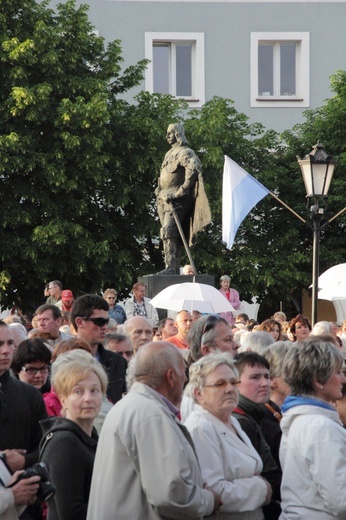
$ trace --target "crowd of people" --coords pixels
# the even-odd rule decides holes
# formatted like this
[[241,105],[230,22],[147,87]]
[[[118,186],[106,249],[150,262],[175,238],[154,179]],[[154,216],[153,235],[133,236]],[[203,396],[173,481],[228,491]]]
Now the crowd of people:
[[[131,297],[122,304],[117,303],[117,290],[106,288],[102,295],[86,294],[75,298],[71,290],[64,290],[60,281],[51,281],[45,288],[46,301],[36,311],[31,324],[24,323],[21,316],[13,314],[0,321],[0,519],[49,520],[138,520],[218,518],[224,520],[276,520],[346,518],[346,501],[342,488],[346,475],[346,375],[346,320],[339,329],[336,324],[321,320],[312,328],[307,317],[299,314],[289,321],[282,311],[259,323],[242,312],[204,315],[184,308],[173,318],[160,319],[146,294],[143,282],[134,283]],[[240,307],[239,293],[230,287],[230,277],[221,276],[220,290],[236,309]]]

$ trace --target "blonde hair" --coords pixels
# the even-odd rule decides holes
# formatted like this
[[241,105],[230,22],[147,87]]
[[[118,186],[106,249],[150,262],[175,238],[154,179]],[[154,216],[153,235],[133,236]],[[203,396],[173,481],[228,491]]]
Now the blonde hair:
[[52,384],[56,393],[60,397],[65,397],[69,395],[72,389],[78,382],[82,380],[90,373],[95,373],[99,380],[100,381],[102,393],[105,394],[106,392],[108,381],[107,375],[101,364],[90,354],[83,350],[73,350],[60,355],[52,365]]

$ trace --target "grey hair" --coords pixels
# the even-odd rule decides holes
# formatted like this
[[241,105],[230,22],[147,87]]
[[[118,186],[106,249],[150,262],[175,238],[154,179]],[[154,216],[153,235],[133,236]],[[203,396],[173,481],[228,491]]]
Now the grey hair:
[[25,327],[22,323],[14,322],[8,325],[11,329],[13,333],[15,346],[18,347],[19,344],[23,341],[27,339],[28,339],[28,335],[27,331]]
[[284,360],[287,353],[292,347],[292,343],[288,341],[278,341],[267,347],[262,351],[262,354],[268,362],[270,367],[270,377],[282,377]]
[[190,347],[190,354],[192,359],[196,361],[202,357],[201,347],[205,345],[211,347],[215,346],[215,338],[217,334],[217,323],[223,323],[228,325],[227,321],[223,318],[220,318],[211,329],[207,333],[203,333],[204,328],[208,319],[209,315],[205,315],[193,322],[193,323],[187,335],[187,341]]
[[321,321],[316,323],[311,331],[311,335],[317,336],[323,334],[327,333],[328,334],[333,333],[333,328],[330,322],[326,321]]
[[193,361],[196,361],[202,357],[201,348],[201,343],[203,334],[203,330],[206,322],[208,318],[208,315],[206,315],[195,321],[194,321],[187,335],[187,341],[190,347],[190,354]]
[[256,331],[252,332],[245,337],[242,343],[242,351],[249,350],[262,354],[263,350],[267,347],[275,342],[273,337],[267,332],[263,331]]
[[196,400],[194,396],[194,390],[197,389],[202,390],[207,376],[220,366],[226,365],[232,370],[237,380],[239,376],[238,371],[234,363],[233,359],[229,353],[214,353],[203,357],[189,367],[189,383],[186,389],[186,394],[192,396]]
[[293,345],[288,351],[284,359],[283,372],[283,377],[290,386],[292,390],[292,395],[315,395],[314,382],[318,381],[322,385],[329,381],[335,371],[341,369],[344,363],[344,359],[341,353],[333,343],[321,340],[317,337],[301,342],[299,346]]
[[119,343],[125,341],[127,341],[132,348],[132,343],[129,337],[124,334],[118,333],[106,333],[104,340],[104,347],[107,348],[108,348],[108,344],[112,341]]
[[110,328],[114,328],[118,326],[118,325],[117,321],[113,318],[110,318],[108,324],[108,329]]
[[231,282],[231,278],[227,275],[222,275],[220,278],[220,282],[224,281],[228,281],[229,283]]

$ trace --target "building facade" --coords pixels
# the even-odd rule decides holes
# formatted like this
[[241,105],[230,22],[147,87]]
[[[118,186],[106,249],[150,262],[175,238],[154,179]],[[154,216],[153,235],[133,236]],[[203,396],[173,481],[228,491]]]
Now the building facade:
[[127,93],[128,102],[139,91],[144,89],[153,92],[169,93],[187,100],[191,108],[198,108],[214,96],[232,99],[237,110],[249,116],[251,122],[260,122],[268,129],[283,131],[302,121],[304,110],[321,106],[326,98],[333,96],[330,87],[330,76],[346,66],[346,32],[343,27],[346,16],[346,0],[331,1],[259,0],[219,0],[215,1],[199,0],[178,1],[174,0],[84,0],[90,7],[89,16],[99,35],[107,41],[118,39],[122,41],[124,66],[131,65],[144,58],[150,59],[145,80],[138,89]]

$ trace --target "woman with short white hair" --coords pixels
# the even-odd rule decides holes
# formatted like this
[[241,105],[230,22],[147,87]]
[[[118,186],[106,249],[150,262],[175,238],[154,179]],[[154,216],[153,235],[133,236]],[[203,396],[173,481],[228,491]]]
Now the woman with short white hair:
[[204,482],[216,492],[221,495],[222,503],[219,514],[215,518],[219,519],[240,520],[258,520],[263,519],[262,506],[270,502],[272,492],[270,484],[260,476],[263,466],[261,459],[238,422],[232,415],[233,410],[237,407],[239,395],[237,387],[238,379],[238,373],[230,355],[226,353],[204,356],[190,367],[190,384],[192,388],[194,398],[197,404],[185,423],[193,439],[200,464]]

